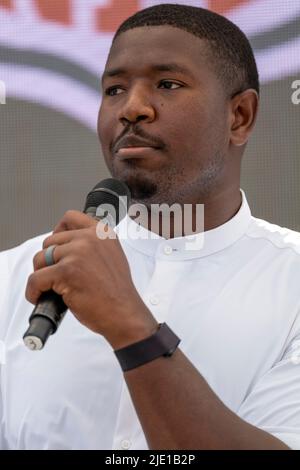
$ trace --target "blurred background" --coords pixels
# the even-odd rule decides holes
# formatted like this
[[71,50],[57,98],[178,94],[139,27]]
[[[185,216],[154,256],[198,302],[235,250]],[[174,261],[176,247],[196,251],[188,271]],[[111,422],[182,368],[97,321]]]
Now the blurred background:
[[82,210],[88,191],[100,180],[110,175],[104,163],[96,131],[97,114],[100,104],[100,76],[104,68],[113,35],[120,23],[138,10],[160,3],[177,3],[208,8],[225,16],[238,25],[247,35],[254,49],[261,81],[261,102],[258,120],[244,156],[241,187],[245,191],[253,215],[300,232],[300,130],[300,0],[215,0],[166,2],[142,0],[0,0],[0,221],[0,250],[10,248],[29,238],[52,230],[67,209]]

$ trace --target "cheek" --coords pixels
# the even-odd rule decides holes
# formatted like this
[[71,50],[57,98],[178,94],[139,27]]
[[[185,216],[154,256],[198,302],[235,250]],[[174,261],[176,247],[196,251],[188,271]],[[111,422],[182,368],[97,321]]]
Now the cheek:
[[106,124],[104,116],[105,116],[102,106],[101,106],[99,110],[97,122],[97,129],[99,138],[101,142],[102,143],[103,143],[103,139],[105,135],[105,130]]
[[193,102],[189,106],[185,106],[178,111],[178,116],[180,116],[180,122],[177,126],[177,140],[181,148],[187,150],[187,156],[193,157],[196,151],[202,151],[210,145],[212,135],[214,128],[214,123],[207,111],[204,107]]
[[101,147],[104,160],[109,170],[112,170],[111,165],[111,161],[110,144],[113,140],[112,129],[112,125],[110,125],[109,121],[103,109],[100,108],[98,115],[97,125],[97,129],[99,140]]
[[97,129],[99,138],[102,148],[105,153],[109,151],[109,145],[111,141],[112,143],[113,137],[113,128],[114,130],[113,124],[110,120],[107,113],[105,113],[105,109],[101,106],[98,114]]
[[190,142],[205,153],[209,153],[216,149],[219,149],[221,144],[223,145],[224,141],[224,136],[226,132],[226,118],[223,111],[218,107],[207,104],[207,106],[203,106],[202,102],[198,107],[194,102],[190,107],[189,112],[189,118],[186,118],[186,135],[190,138]]

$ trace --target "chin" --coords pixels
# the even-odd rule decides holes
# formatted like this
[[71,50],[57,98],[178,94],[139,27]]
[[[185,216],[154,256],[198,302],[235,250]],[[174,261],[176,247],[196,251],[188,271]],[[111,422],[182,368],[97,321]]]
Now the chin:
[[134,172],[129,170],[120,172],[116,171],[112,172],[112,176],[118,179],[126,184],[130,190],[132,199],[138,202],[143,201],[147,201],[152,198],[157,194],[157,183],[151,179],[148,175],[143,175],[140,171]]

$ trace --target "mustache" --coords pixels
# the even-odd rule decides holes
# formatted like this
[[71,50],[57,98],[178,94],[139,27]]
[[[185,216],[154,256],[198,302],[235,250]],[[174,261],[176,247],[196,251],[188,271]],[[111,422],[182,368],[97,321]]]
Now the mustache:
[[155,137],[147,133],[142,129],[138,127],[134,128],[136,129],[127,129],[117,138],[115,142],[111,144],[111,149],[110,147],[111,152],[115,149],[119,142],[125,137],[131,135],[129,136],[140,138],[145,140],[154,147],[158,147],[162,149],[166,148],[166,144],[159,138],[155,136]]

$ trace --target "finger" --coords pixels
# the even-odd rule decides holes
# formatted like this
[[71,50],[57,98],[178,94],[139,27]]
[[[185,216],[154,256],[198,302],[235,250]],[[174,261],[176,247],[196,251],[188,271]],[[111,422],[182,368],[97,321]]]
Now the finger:
[[[36,253],[33,259],[33,263],[34,271],[47,267],[46,258],[45,253],[46,255],[46,249],[45,249]],[[52,252],[53,264],[57,264],[62,258],[65,253],[66,255],[66,248],[68,244],[67,243],[63,245],[56,245]]]
[[109,239],[114,239],[118,238],[116,233],[113,229],[108,223],[104,223],[101,221],[99,221],[95,227],[96,233],[97,238],[102,240]]
[[68,210],[63,217],[55,227],[52,234],[64,231],[75,230],[86,228],[96,225],[97,221],[96,221],[91,217],[79,211],[72,210]]
[[44,239],[42,247],[45,249],[52,245],[62,245],[66,243],[68,243],[72,240],[82,236],[82,230],[68,230],[70,231],[65,231],[53,234]]
[[50,290],[54,290],[61,295],[62,293],[58,287],[59,285],[57,282],[55,287],[54,279],[57,279],[57,265],[52,265],[54,266],[47,267],[31,274],[28,279],[25,292],[25,298],[31,303],[35,305],[38,303],[38,300],[43,292]]

